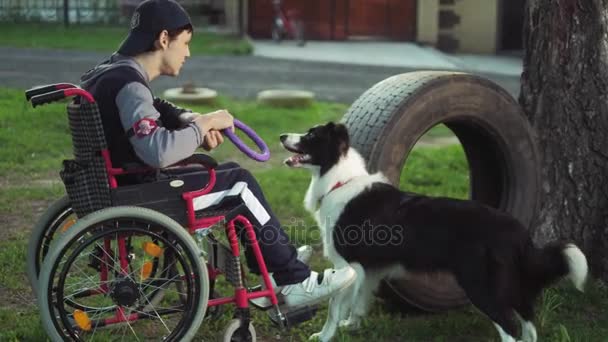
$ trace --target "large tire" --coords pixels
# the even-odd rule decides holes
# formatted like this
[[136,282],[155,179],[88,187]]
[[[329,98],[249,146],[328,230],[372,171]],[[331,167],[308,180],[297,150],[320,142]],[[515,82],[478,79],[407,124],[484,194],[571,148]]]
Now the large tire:
[[[367,160],[370,171],[383,171],[393,184],[398,185],[401,172],[409,153],[421,136],[431,128],[439,124],[444,124],[451,129],[458,138],[466,154],[470,172],[470,198],[487,204],[512,214],[528,228],[537,208],[540,188],[537,163],[539,158],[533,132],[518,104],[508,93],[494,83],[480,77],[464,73],[425,71],[396,75],[376,84],[355,101],[343,119],[350,131],[352,144]],[[468,303],[466,296],[449,273],[416,274],[409,278],[387,281],[383,295],[390,299],[409,304],[428,311],[440,311],[461,306]]]

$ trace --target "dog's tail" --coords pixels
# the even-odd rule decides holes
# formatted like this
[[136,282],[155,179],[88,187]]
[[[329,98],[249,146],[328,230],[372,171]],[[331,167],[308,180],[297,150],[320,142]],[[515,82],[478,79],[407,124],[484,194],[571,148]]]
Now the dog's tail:
[[539,292],[544,288],[555,282],[565,276],[571,281],[578,290],[583,291],[588,272],[588,264],[585,256],[579,248],[573,244],[569,243],[552,243],[547,245],[540,249],[535,247],[530,240],[526,249],[524,261],[526,266],[525,271],[530,287]]

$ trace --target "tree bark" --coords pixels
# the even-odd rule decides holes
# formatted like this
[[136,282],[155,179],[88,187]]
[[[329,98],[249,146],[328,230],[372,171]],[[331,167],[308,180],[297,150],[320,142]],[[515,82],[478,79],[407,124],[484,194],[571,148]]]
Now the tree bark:
[[524,43],[525,53],[520,102],[535,130],[541,155],[542,194],[538,213],[532,226],[535,242],[543,243],[557,239],[573,240],[587,255],[592,273],[608,282],[608,0],[528,0],[524,28]]

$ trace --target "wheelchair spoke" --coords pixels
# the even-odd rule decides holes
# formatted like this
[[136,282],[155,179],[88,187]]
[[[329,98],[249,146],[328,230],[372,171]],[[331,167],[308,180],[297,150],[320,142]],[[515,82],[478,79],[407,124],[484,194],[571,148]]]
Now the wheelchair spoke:
[[[75,293],[79,293],[83,291],[87,291],[94,290],[94,287],[87,288],[83,289],[81,288],[86,285],[84,284],[91,283],[93,282],[88,280],[82,280],[84,281],[70,283],[70,285],[65,287],[65,291],[70,290],[77,288],[82,289],[77,292]],[[94,285],[107,285],[111,283],[111,281],[99,281]]]
[[[177,275],[171,278],[156,278],[158,277],[146,279],[146,281],[141,283],[145,284],[144,285],[143,289],[145,289],[149,287],[154,287],[153,283],[157,283],[160,279],[160,281],[166,280],[164,284],[159,285],[162,286],[166,284],[166,283],[173,282],[176,278],[181,277],[178,273]],[[161,274],[164,274],[164,272],[169,272],[170,268],[174,266],[174,262],[173,264],[166,267],[162,270]]]
[[[76,269],[77,267],[77,271],[80,271],[87,279],[84,281],[88,280],[93,286],[91,287],[95,287],[95,286],[98,282],[90,276],[85,273],[85,271],[76,264],[73,264]],[[71,282],[70,284],[70,288],[72,286]],[[64,290],[65,292],[65,289]]]
[[170,280],[164,283],[159,286],[149,285],[141,289],[144,290],[149,288],[153,289],[160,290],[173,293],[180,295],[188,295],[185,293],[181,292],[177,290],[172,290],[165,287],[164,288],[165,284],[166,284],[172,281],[173,280]]
[[[178,307],[160,307],[156,306],[156,310],[155,314],[158,314],[162,316],[163,314],[180,312],[184,312],[183,308],[183,304]],[[144,311],[133,308],[132,311],[139,314],[143,317],[152,317],[150,311]]]
[[[92,257],[94,258],[103,264],[107,266],[108,266],[108,262],[91,252],[87,257]],[[103,248],[100,244],[96,244],[96,247],[106,255],[111,258],[113,258],[107,252],[104,247]],[[117,269],[113,266],[112,267],[112,271],[120,273],[120,269]],[[116,261],[115,259],[111,259],[112,263],[113,264],[111,265],[116,265]]]
[[[139,337],[138,339],[137,334],[131,325],[128,319],[127,318],[126,323],[127,325],[133,334],[133,335],[139,342]],[[131,313],[130,309],[128,314],[122,314],[126,317],[129,317]],[[125,336],[124,334],[123,336]]]
[[[160,316],[154,307],[154,305],[148,300],[147,296],[144,295],[144,297],[148,303],[152,308],[152,309],[167,331],[168,332],[170,333],[171,331],[168,327],[165,322]],[[140,290],[140,294],[142,294],[141,292]]]

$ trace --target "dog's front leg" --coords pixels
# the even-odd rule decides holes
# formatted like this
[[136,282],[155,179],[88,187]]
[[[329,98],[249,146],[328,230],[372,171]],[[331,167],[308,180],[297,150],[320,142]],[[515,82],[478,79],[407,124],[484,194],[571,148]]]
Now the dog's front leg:
[[356,272],[357,276],[351,296],[349,312],[350,312],[349,318],[341,321],[340,320],[339,327],[349,330],[354,330],[359,328],[361,323],[361,319],[367,314],[370,304],[373,298],[373,293],[379,281],[378,275],[372,272],[365,272],[364,268],[358,263],[350,264]]
[[318,339],[319,341],[326,342],[330,341],[335,335],[339,322],[343,319],[347,317],[348,311],[350,308],[350,303],[354,286],[354,284],[339,292],[338,294],[330,299],[327,319],[321,331],[310,336],[310,340]]

